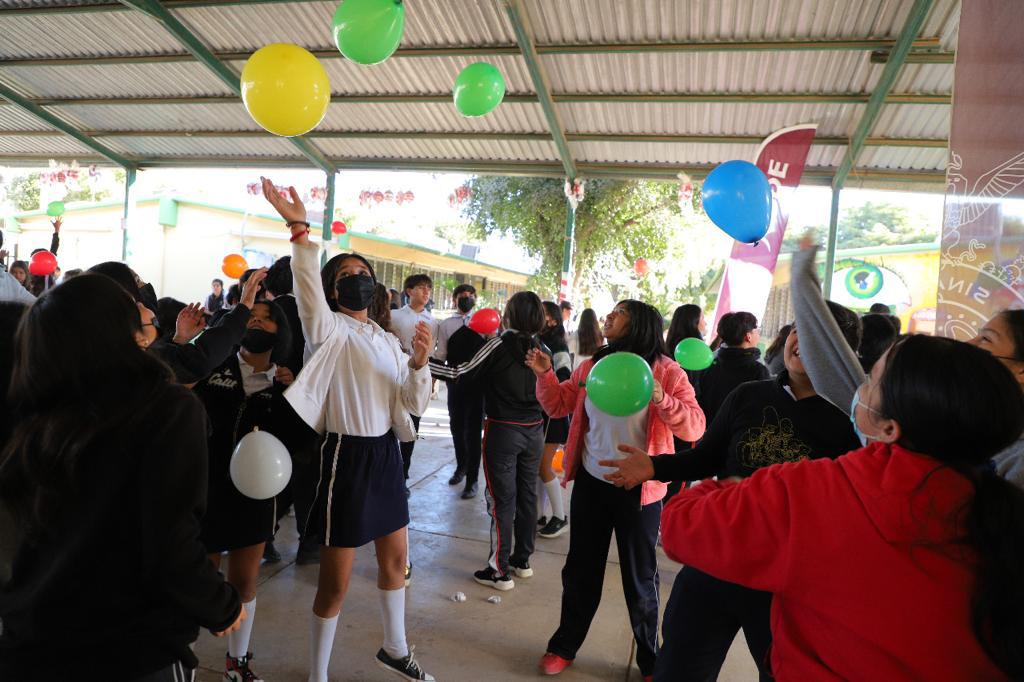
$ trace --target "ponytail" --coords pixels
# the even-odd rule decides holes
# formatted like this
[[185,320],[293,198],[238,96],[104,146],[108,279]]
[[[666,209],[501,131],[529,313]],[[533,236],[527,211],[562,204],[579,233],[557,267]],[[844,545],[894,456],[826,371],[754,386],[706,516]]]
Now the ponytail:
[[974,477],[975,494],[967,512],[965,542],[977,553],[976,580],[971,606],[971,620],[974,633],[987,655],[1010,679],[1024,679],[1024,583],[1021,579],[1021,571],[1024,566],[1024,491],[991,472]]

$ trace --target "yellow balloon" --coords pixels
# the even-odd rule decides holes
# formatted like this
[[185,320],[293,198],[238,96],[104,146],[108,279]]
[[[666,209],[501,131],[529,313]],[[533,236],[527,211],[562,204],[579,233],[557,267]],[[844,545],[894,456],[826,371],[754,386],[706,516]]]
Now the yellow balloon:
[[286,137],[301,135],[315,128],[324,117],[330,100],[331,90],[327,73],[315,56],[297,45],[280,43],[266,45],[252,54],[242,70],[241,79],[242,98],[248,112],[259,125],[273,134]]

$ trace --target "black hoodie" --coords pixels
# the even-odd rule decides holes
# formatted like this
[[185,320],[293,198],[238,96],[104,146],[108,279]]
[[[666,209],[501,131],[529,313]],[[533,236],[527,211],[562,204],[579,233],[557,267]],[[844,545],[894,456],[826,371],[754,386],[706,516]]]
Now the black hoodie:
[[509,329],[503,335],[488,340],[469,362],[463,363],[456,368],[450,368],[432,359],[430,365],[433,376],[481,387],[484,395],[485,413],[489,419],[518,424],[529,424],[540,423],[543,418],[543,411],[536,397],[536,375],[525,363],[527,352],[532,348],[540,348],[550,355],[549,351],[534,337],[529,337]]
[[712,423],[719,409],[729,394],[741,384],[771,378],[767,368],[759,362],[760,350],[756,348],[738,348],[722,347],[718,352],[715,360],[711,366],[697,376],[694,386],[698,402],[705,414],[707,425]]

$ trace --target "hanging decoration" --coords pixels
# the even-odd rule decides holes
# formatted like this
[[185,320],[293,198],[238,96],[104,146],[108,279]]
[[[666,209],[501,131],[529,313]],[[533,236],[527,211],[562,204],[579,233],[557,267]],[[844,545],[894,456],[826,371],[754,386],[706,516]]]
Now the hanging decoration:
[[449,194],[448,199],[451,208],[466,202],[471,196],[471,191],[468,185],[465,184],[455,189],[453,193]]
[[634,264],[634,270],[636,274],[640,277],[647,275],[649,271],[649,265],[647,260],[643,258],[637,258]]
[[573,209],[575,211],[583,200],[585,195],[585,181],[581,179],[576,179],[571,182],[567,179],[565,183],[564,191],[566,197]]
[[691,215],[694,211],[693,205],[694,187],[692,179],[685,173],[678,173],[677,177],[679,181],[678,194],[678,204],[681,211],[684,215]]
[[[55,160],[50,160],[48,170],[40,173],[40,183],[45,186],[50,187],[56,187],[63,186],[68,190],[72,189],[74,183],[77,183],[81,175],[81,170],[76,162],[72,162],[70,165],[63,163],[58,164]],[[89,176],[91,180],[92,175],[92,171],[90,168]]]
[[[247,190],[247,193],[253,196],[257,196],[262,194],[262,185],[259,183],[250,183],[246,186]],[[289,192],[288,187],[280,185],[274,185],[275,189],[282,198],[289,198]]]
[[371,207],[375,204],[388,203],[395,203],[401,205],[405,203],[412,203],[415,199],[414,193],[410,191],[378,190],[372,191],[368,190],[364,190],[360,192],[358,199],[360,205],[366,207]]

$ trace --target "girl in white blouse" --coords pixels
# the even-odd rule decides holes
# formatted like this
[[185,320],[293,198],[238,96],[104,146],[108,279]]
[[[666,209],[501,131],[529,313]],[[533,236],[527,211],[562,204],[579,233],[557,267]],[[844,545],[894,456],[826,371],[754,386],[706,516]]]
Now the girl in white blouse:
[[427,364],[433,343],[428,325],[418,324],[413,340],[412,358],[401,351],[398,340],[367,317],[376,281],[372,266],[362,257],[351,253],[334,257],[318,272],[318,247],[310,241],[306,210],[293,187],[288,198],[281,197],[268,179],[263,179],[264,195],[284,219],[292,232],[294,293],[310,358],[285,397],[302,419],[326,436],[320,451],[320,474],[315,500],[308,518],[299,521],[322,542],[320,571],[312,618],[311,682],[327,682],[327,670],[337,622],[352,571],[356,548],[373,540],[378,562],[378,586],[385,636],[376,660],[382,668],[411,680],[434,680],[418,666],[406,641],[404,617],[408,511],[399,441],[413,434],[410,413],[423,414],[429,402],[431,379]]

